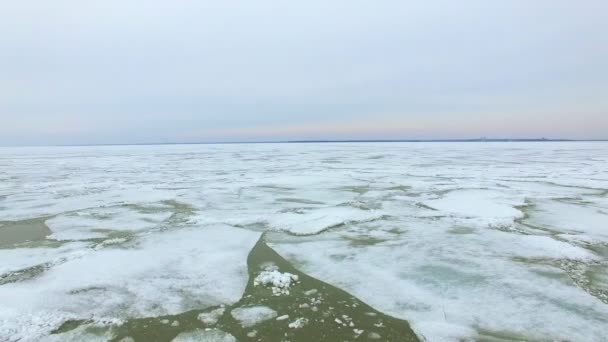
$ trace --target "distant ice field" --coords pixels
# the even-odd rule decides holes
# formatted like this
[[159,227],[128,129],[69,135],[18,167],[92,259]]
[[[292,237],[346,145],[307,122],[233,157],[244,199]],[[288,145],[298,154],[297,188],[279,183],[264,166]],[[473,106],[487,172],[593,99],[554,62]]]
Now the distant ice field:
[[[512,340],[605,341],[608,334],[608,142],[516,142],[512,143],[338,143],[114,146],[0,148],[0,342],[62,340],[51,333],[68,320],[85,320],[104,327],[132,318],[160,316],[237,303],[248,283],[247,256],[260,238],[302,272],[345,290],[381,312],[409,321],[419,338],[427,341]],[[77,341],[80,328],[68,332]]]

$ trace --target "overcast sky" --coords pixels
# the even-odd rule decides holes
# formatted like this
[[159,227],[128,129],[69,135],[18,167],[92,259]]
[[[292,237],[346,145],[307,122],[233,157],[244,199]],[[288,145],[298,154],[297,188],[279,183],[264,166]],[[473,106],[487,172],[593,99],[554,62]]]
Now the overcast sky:
[[230,140],[450,138],[503,137],[608,138],[608,0],[552,0],[386,1],[378,0],[234,1],[226,0],[202,1],[54,0],[3,1],[0,11],[0,145],[225,141]]

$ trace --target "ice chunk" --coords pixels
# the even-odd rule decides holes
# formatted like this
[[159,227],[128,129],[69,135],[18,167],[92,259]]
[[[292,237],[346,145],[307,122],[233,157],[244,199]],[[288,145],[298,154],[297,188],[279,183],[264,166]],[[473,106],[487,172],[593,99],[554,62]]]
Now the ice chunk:
[[308,319],[301,317],[299,318],[298,318],[294,321],[288,324],[288,327],[292,329],[298,329],[302,328],[308,324]]
[[208,312],[200,313],[197,318],[202,322],[207,325],[212,325],[216,324],[220,317],[224,314],[225,310],[225,308],[219,308]]
[[262,306],[254,306],[250,307],[242,307],[231,310],[231,315],[244,327],[251,327],[260,323],[277,317],[277,312],[268,307]]
[[254,280],[254,286],[267,286],[272,289],[273,295],[277,296],[289,294],[289,289],[292,285],[294,283],[298,281],[298,276],[287,272],[283,273],[277,270],[265,270],[260,273]]

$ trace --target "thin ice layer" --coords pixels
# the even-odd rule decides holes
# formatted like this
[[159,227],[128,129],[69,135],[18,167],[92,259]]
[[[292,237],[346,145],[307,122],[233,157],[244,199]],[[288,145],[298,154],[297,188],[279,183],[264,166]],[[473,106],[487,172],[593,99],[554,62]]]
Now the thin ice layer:
[[382,217],[382,212],[371,210],[363,210],[345,207],[338,207],[336,208],[323,208],[319,209],[305,210],[298,212],[281,213],[273,215],[269,220],[268,224],[270,229],[287,231],[296,235],[305,235],[316,234],[328,229],[346,224],[360,222],[370,221]]
[[96,208],[59,215],[50,219],[45,222],[52,232],[50,239],[63,240],[75,240],[106,237],[108,231],[133,231],[149,229],[154,227],[164,220],[171,216],[171,212],[157,209],[144,211],[123,206],[121,207]]
[[269,307],[263,306],[252,306],[250,307],[242,307],[233,309],[231,312],[232,317],[238,321],[243,327],[251,327],[260,323],[277,317],[277,312]]
[[230,334],[217,329],[207,330],[197,329],[193,331],[185,332],[181,333],[172,340],[172,342],[237,342],[236,338]]

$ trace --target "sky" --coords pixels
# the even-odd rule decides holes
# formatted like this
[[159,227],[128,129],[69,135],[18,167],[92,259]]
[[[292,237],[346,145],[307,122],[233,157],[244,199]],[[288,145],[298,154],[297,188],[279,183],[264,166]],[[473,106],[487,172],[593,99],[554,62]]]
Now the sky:
[[530,138],[608,139],[608,0],[461,0],[399,1],[380,0],[234,1],[176,0],[170,1],[4,0],[0,12],[0,145],[90,144],[339,139],[407,139]]

